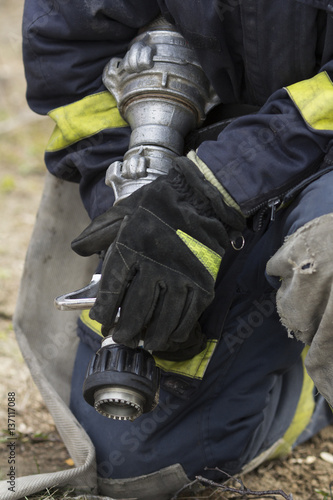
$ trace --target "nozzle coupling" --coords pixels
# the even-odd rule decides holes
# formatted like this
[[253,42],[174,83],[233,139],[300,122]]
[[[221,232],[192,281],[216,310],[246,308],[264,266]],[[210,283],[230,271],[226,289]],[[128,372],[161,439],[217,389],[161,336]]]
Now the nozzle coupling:
[[159,176],[167,173],[175,164],[177,158],[184,154],[184,140],[188,133],[202,124],[209,110],[218,104],[220,100],[203,70],[195,52],[174,26],[160,17],[159,21],[149,26],[133,40],[124,58],[112,58],[105,68],[103,75],[103,83],[115,98],[119,112],[131,128],[129,148],[121,162],[117,161],[111,164],[106,174],[106,184],[113,188],[116,203]]
[[111,337],[107,337],[99,350],[93,357],[88,367],[83,389],[83,395],[86,401],[100,413],[105,416],[112,419],[133,421],[142,414],[152,411],[158,403],[158,399],[160,376],[160,370],[156,365],[153,356],[147,351],[140,347],[133,349],[113,342]]

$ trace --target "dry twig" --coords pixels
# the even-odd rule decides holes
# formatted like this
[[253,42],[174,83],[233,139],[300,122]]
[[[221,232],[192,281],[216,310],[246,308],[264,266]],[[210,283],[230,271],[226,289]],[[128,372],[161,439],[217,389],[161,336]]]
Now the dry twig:
[[271,497],[280,496],[286,500],[293,500],[292,494],[287,494],[282,490],[270,490],[256,491],[246,488],[241,480],[233,477],[217,468],[213,469],[206,469],[209,470],[214,470],[222,473],[229,477],[228,481],[232,478],[240,484],[240,488],[230,487],[226,483],[222,484],[216,482],[212,480],[205,478],[202,476],[196,476],[196,480],[191,482],[176,493],[172,500],[177,500],[180,493],[186,489],[191,487],[198,483],[212,487],[222,492],[229,492],[237,494],[246,497],[250,496],[252,497]]

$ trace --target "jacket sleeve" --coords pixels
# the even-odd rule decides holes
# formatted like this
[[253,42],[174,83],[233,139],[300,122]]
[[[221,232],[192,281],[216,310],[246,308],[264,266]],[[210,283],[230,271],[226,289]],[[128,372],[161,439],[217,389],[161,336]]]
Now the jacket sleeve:
[[108,2],[104,0],[91,0],[87,2],[76,0],[26,0],[23,19],[23,54],[27,86],[27,101],[32,110],[40,114],[47,114],[55,121],[55,128],[46,149],[45,159],[48,170],[53,174],[63,179],[80,183],[80,190],[83,202],[91,217],[95,217],[112,205],[114,199],[112,190],[104,184],[105,171],[113,161],[120,160],[128,148],[129,128],[119,114],[114,98],[106,90],[102,82],[103,68],[112,57],[123,57],[129,43],[141,28],[159,14],[156,0],[129,2]]
[[207,171],[214,179],[215,183],[225,195],[236,202],[235,207],[240,209],[244,215],[249,216],[268,209],[274,210],[285,205],[306,181],[321,170],[324,172],[332,168],[333,155],[331,150],[333,135],[333,86],[330,76],[333,72],[333,61],[326,64],[321,71],[310,79],[293,84],[274,93],[258,113],[238,118],[220,134],[217,141],[205,141],[197,150],[197,164],[207,177]]

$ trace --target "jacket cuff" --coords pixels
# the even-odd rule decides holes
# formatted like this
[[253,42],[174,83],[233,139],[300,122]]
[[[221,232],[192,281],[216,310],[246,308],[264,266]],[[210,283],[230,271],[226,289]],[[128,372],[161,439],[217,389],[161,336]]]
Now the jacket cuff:
[[202,161],[192,149],[187,155],[187,156],[197,167],[207,180],[209,182],[215,187],[216,187],[221,194],[226,205],[235,209],[239,213],[244,216],[239,206],[223,186],[218,180],[213,173],[208,167],[205,162]]

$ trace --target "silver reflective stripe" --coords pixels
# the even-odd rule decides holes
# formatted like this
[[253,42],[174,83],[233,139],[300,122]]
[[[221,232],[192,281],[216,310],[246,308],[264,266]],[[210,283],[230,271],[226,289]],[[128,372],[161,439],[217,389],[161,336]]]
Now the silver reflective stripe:
[[276,451],[281,445],[283,442],[283,438],[280,438],[272,445],[266,450],[250,461],[250,462],[243,466],[242,471],[241,469],[241,474],[246,474],[252,471],[258,467],[263,463],[268,460],[270,460]]

